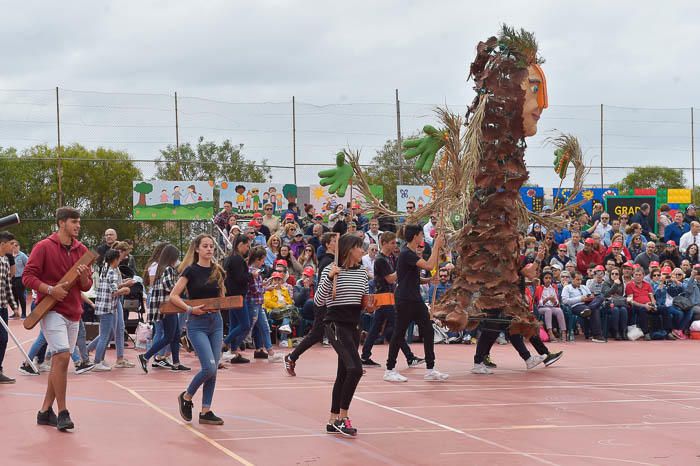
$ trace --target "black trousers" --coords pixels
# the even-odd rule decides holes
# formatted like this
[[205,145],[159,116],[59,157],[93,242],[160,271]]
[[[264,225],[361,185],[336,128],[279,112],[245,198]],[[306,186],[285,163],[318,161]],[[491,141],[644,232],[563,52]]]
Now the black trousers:
[[482,328],[481,334],[478,339],[474,356],[474,363],[479,364],[483,363],[485,358],[489,355],[490,351],[497,339],[499,335],[499,330],[493,329]]
[[[380,333],[382,326],[386,322],[385,334],[392,338],[396,324],[396,312],[393,306],[384,306],[374,311],[372,318],[369,331],[366,336],[362,351],[361,359],[365,360],[370,358],[374,344]],[[415,358],[408,344],[404,341],[401,348],[409,363]]]
[[[324,321],[326,314],[326,308],[314,306],[315,310],[314,315],[314,321],[311,329],[302,340],[296,348],[289,354],[289,358],[293,361],[295,361],[306,351],[314,345],[321,342],[323,340],[324,330]],[[359,343],[359,335],[358,337],[358,345]]]
[[423,340],[426,364],[426,369],[433,369],[435,360],[434,347],[434,333],[428,309],[424,303],[402,303],[398,302],[395,304],[396,312],[396,324],[389,348],[386,367],[389,371],[394,369],[399,350],[406,342],[405,338],[408,327],[412,320],[418,327]]
[[[3,366],[2,368],[3,363],[8,342],[9,335],[5,329],[1,324],[0,326],[0,372],[2,372]],[[5,306],[0,309],[0,318],[2,318],[5,323],[8,323],[8,310]]]
[[24,318],[26,317],[26,307],[27,309],[26,300],[26,290],[22,282],[22,277],[14,277],[12,280],[12,291],[13,295],[21,310],[21,317]]
[[325,333],[331,345],[338,355],[337,373],[332,392],[331,413],[338,414],[341,409],[348,410],[358,384],[362,376],[362,363],[358,351],[360,333],[356,324],[333,322],[326,322],[325,327]]

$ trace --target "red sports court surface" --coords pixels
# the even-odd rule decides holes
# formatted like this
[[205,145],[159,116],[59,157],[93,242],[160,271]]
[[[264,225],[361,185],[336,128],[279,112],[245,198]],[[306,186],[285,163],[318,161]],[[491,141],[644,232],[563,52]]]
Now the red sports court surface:
[[[137,368],[69,376],[69,409],[77,427],[72,433],[60,433],[53,428],[36,426],[34,418],[44,393],[46,376],[30,377],[17,374],[21,354],[11,341],[5,362],[6,374],[17,378],[17,384],[0,386],[2,465],[122,465],[129,464],[186,465],[198,464],[317,465],[419,464],[424,465],[700,465],[700,346],[697,341],[617,342],[598,344],[582,342],[551,346],[565,349],[565,356],[553,366],[528,371],[511,346],[495,346],[492,357],[499,367],[494,375],[479,376],[468,373],[475,346],[437,345],[438,368],[451,374],[449,382],[423,382],[423,369],[406,369],[404,360],[399,367],[410,382],[392,385],[381,380],[382,370],[369,370],[361,382],[350,411],[359,435],[352,440],[324,433],[336,360],[334,350],[318,346],[305,354],[298,363],[296,379],[285,376],[280,363],[256,362],[219,371],[213,410],[226,421],[221,427],[182,423],[175,400],[193,374],[154,370],[147,375]],[[10,322],[14,333],[27,350],[36,331],[26,332],[17,320]],[[376,346],[375,360],[385,359],[387,346]],[[182,361],[196,370],[198,363],[188,354]],[[127,350],[127,358],[136,361],[135,350]],[[198,408],[202,394],[197,394],[194,405]],[[114,351],[109,351],[107,359],[114,362]],[[423,354],[420,345],[414,345],[417,354]]]

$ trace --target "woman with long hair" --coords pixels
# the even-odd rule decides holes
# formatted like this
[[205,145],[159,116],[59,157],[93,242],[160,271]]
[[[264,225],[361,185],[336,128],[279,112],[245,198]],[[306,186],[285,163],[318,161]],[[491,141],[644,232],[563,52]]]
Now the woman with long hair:
[[282,260],[286,261],[288,269],[296,276],[300,276],[303,271],[303,268],[297,260],[292,253],[289,245],[282,245],[275,261]]
[[608,326],[611,331],[614,338],[619,341],[627,339],[628,305],[625,294],[625,286],[623,282],[621,269],[614,267],[609,271],[609,275],[605,280],[603,284],[601,294],[606,300],[610,309],[608,321]]
[[170,294],[170,300],[174,305],[187,312],[187,330],[188,336],[200,361],[201,369],[194,377],[185,391],[178,396],[179,413],[188,422],[192,420],[193,397],[201,385],[203,387],[202,408],[199,415],[199,424],[223,425],[224,421],[211,411],[211,406],[215,387],[218,364],[221,354],[223,335],[223,321],[218,310],[211,312],[204,310],[202,305],[193,307],[184,302],[181,296],[186,290],[189,299],[197,299],[223,297],[225,293],[224,270],[213,259],[215,245],[213,237],[207,234],[200,234],[192,242],[179,268],[180,276]]
[[632,233],[629,238],[630,242],[628,248],[631,256],[631,260],[634,261],[639,254],[645,252],[645,248],[644,244],[643,237],[640,233]]
[[[150,308],[150,303],[152,283],[154,282],[160,256],[163,250],[170,243],[166,242],[162,242],[157,244],[148,260],[146,262],[146,266],[143,273],[143,283],[146,288],[146,308]],[[168,348],[166,345],[157,353],[152,367],[168,368],[172,368],[166,357]],[[153,328],[153,341],[164,338],[163,329],[163,321],[159,319],[154,321]]]
[[312,267],[315,272],[318,268],[318,261],[314,247],[310,244],[307,243],[298,259],[298,261],[303,271],[308,267]]
[[228,310],[229,332],[223,342],[231,349],[224,355],[224,359],[229,359],[232,364],[250,363],[250,361],[239,353],[239,346],[245,339],[252,327],[252,316],[247,304],[246,297],[248,289],[249,273],[246,258],[250,249],[251,238],[247,235],[239,235],[234,242],[232,251],[225,260],[223,267],[226,273],[225,283],[227,296],[243,296],[243,307]]
[[328,310],[325,319],[325,334],[338,355],[338,365],[336,378],[333,388],[330,415],[326,428],[328,433],[336,431],[347,436],[354,436],[358,433],[351,423],[348,411],[353,396],[362,375],[362,362],[358,353],[359,337],[358,325],[363,307],[362,302],[364,295],[368,294],[368,277],[366,272],[360,265],[364,252],[362,239],[353,235],[344,235],[339,239],[338,266],[333,264],[325,268],[322,273],[318,290],[314,297],[314,304],[319,307],[325,306]]
[[692,244],[688,246],[684,255],[684,258],[688,260],[692,266],[700,262],[699,251],[700,253],[700,247],[696,244]]
[[153,281],[153,278],[155,275],[158,263],[158,260],[165,246],[169,244],[168,242],[161,242],[156,245],[151,255],[146,262],[146,266],[142,274],[143,284],[146,287],[150,286]]
[[266,253],[265,265],[269,268],[273,267],[279,253],[282,242],[281,237],[277,234],[272,234],[268,240],[267,244]]
[[148,322],[160,323],[162,332],[154,338],[151,348],[144,353],[138,356],[139,361],[144,372],[148,374],[148,360],[155,355],[162,349],[169,345],[171,350],[172,360],[171,371],[189,371],[190,369],[180,363],[179,355],[180,343],[179,319],[178,314],[174,313],[164,315],[160,315],[160,307],[167,299],[177,280],[178,275],[175,269],[180,253],[175,246],[168,244],[163,247],[157,263],[157,267],[149,294],[149,303],[147,317]]

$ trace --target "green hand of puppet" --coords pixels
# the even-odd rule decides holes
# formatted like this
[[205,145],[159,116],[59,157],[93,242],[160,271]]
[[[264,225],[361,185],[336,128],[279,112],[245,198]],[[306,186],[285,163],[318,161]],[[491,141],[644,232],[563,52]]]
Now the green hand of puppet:
[[431,125],[427,125],[422,129],[426,136],[422,138],[406,140],[403,144],[404,152],[404,157],[409,160],[417,157],[415,164],[416,170],[421,171],[425,174],[429,174],[434,163],[437,152],[444,146],[445,142],[446,131],[439,131]]
[[566,177],[568,167],[570,160],[569,154],[562,149],[558,149],[554,151],[555,156],[554,163],[554,170],[562,180]]
[[317,174],[321,178],[320,183],[323,186],[330,186],[327,191],[332,194],[336,194],[342,198],[345,194],[349,183],[353,175],[353,167],[345,162],[345,153],[342,151],[336,154],[336,168],[321,171]]

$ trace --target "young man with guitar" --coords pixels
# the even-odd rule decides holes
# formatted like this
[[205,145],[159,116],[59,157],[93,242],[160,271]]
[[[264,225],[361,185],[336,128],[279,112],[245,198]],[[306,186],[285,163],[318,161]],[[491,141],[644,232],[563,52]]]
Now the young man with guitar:
[[[70,207],[61,207],[56,212],[56,222],[59,230],[35,245],[23,274],[23,282],[26,287],[35,290],[38,295],[38,305],[34,312],[41,306],[41,301],[45,299],[55,303],[40,321],[41,328],[53,357],[46,393],[41,409],[37,415],[37,424],[55,426],[62,431],[75,428],[66,406],[67,370],[76,341],[79,328],[79,321],[83,311],[80,291],[89,291],[92,285],[91,270],[89,263],[77,265],[73,273],[78,275],[71,277],[68,273],[84,254],[90,254],[86,247],[77,239],[81,228],[79,211]],[[52,408],[55,399],[57,403],[58,417]]]

